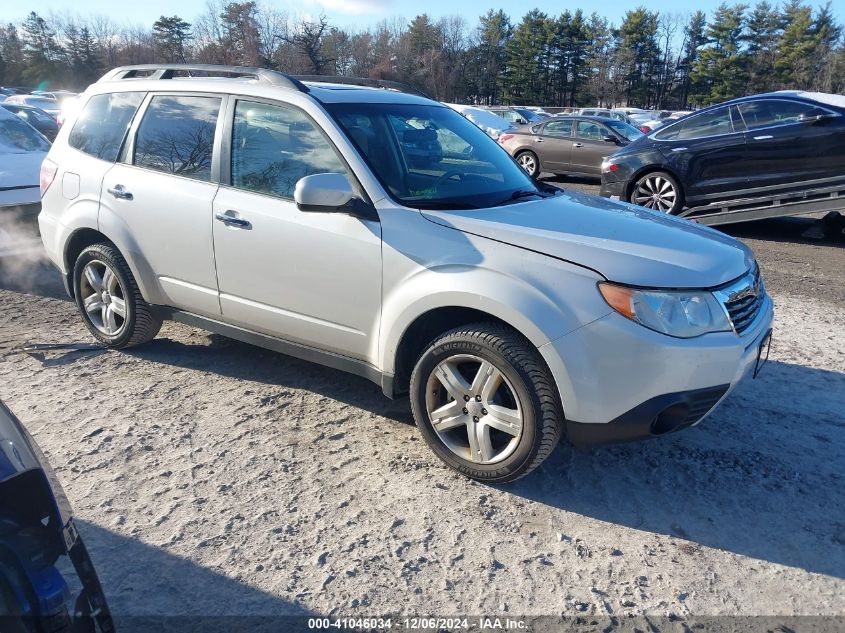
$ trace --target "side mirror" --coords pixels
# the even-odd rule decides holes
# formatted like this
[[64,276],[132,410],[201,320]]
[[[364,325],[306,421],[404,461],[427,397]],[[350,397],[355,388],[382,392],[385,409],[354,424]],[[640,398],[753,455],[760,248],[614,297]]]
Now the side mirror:
[[305,212],[328,213],[336,212],[349,214],[361,218],[378,220],[377,212],[370,205],[355,197],[355,193],[349,180],[343,173],[321,173],[303,177],[297,182],[294,192],[294,200],[299,210]]
[[609,135],[603,137],[603,141],[611,143],[618,144],[618,140],[615,136]]

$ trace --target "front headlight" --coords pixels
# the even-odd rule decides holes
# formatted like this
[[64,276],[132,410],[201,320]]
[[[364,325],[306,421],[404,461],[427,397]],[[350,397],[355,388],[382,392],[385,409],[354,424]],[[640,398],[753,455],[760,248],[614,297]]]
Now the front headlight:
[[609,305],[620,314],[648,328],[670,336],[682,338],[693,338],[710,332],[733,331],[724,309],[711,292],[702,290],[681,290],[637,289],[602,281],[598,287],[602,295]]

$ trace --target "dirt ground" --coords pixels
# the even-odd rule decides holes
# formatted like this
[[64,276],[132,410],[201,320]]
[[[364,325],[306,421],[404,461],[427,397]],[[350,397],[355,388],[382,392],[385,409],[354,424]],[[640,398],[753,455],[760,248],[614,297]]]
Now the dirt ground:
[[128,352],[88,351],[21,353],[24,344],[90,342],[73,304],[64,296],[58,275],[43,263],[0,264],[0,395],[27,425],[57,469],[117,616],[255,614],[567,616],[845,615],[845,241],[810,242],[799,237],[811,220],[790,218],[725,229],[754,248],[777,309],[771,360],[757,381],[747,380],[714,414],[697,427],[667,438],[577,453],[562,444],[539,471],[513,485],[493,487],[476,484],[446,469],[430,454],[412,424],[407,400],[388,401],[367,381],[177,324],[166,324],[156,341]]

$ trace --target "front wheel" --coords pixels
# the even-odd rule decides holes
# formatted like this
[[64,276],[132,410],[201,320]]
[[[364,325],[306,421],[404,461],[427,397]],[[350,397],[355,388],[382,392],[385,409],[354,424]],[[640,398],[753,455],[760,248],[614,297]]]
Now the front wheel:
[[671,214],[676,214],[683,208],[684,198],[681,187],[674,177],[665,172],[656,171],[646,174],[638,179],[632,189],[630,197],[630,202],[637,205]]
[[560,439],[563,417],[558,396],[548,369],[534,346],[511,328],[493,323],[480,323],[455,329],[434,340],[422,354],[412,373],[410,389],[412,409],[416,423],[428,445],[441,460],[454,469],[471,478],[490,483],[512,481],[529,473],[548,457]]

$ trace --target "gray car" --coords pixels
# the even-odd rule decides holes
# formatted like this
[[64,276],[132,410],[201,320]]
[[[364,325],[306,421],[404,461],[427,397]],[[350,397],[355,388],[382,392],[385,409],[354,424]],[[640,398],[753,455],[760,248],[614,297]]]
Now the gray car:
[[535,177],[544,171],[558,175],[573,174],[600,177],[602,159],[641,136],[642,132],[625,123],[609,117],[566,116],[559,117],[503,135],[497,140],[512,155],[526,172]]

